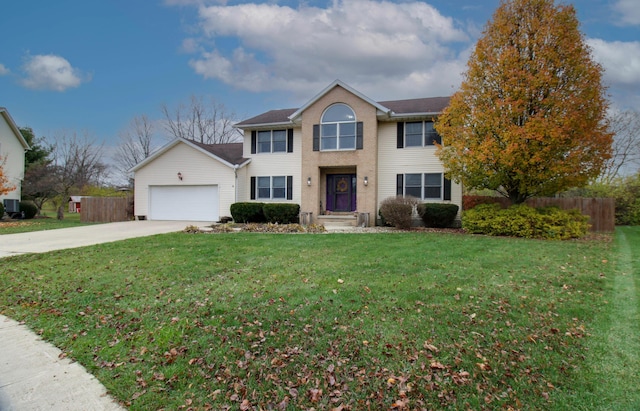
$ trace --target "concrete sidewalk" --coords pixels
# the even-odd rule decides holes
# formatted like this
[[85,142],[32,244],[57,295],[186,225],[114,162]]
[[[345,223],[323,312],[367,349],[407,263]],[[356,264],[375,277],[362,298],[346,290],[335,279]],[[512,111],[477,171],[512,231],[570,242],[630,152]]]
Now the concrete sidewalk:
[[[84,411],[88,410],[105,411],[125,410],[108,395],[103,385],[80,365],[65,358],[60,358],[61,351],[57,348],[41,339],[24,325],[0,315],[0,411]],[[167,221],[131,221],[127,222],[100,224],[71,228],[16,234],[0,235],[0,272],[2,272],[2,258],[27,253],[38,253],[116,241],[125,239],[180,231],[191,224],[201,227],[212,224],[204,222]]]
[[103,385],[80,365],[65,358],[60,358],[62,353],[59,349],[43,341],[25,326],[0,314],[0,378],[0,410],[5,411],[50,411],[84,411],[88,410],[105,411],[126,410],[108,396]]

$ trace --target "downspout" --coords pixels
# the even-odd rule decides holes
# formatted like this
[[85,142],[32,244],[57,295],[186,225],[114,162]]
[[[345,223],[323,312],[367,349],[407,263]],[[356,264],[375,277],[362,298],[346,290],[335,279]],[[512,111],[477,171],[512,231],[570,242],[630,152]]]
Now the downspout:
[[234,203],[237,203],[238,187],[238,170],[239,166],[236,164],[234,164],[234,175],[235,179],[234,184]]

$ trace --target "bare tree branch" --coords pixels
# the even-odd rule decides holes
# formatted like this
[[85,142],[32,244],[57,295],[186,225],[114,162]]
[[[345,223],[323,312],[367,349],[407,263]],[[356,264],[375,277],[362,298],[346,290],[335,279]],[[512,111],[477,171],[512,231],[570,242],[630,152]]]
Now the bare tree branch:
[[630,110],[617,113],[611,116],[609,121],[611,130],[614,134],[614,139],[612,147],[612,157],[605,164],[603,171],[600,176],[600,180],[606,184],[610,184],[626,170],[629,172],[634,172],[633,167],[640,167],[640,112]]
[[230,114],[222,103],[218,103],[212,98],[207,101],[202,97],[191,96],[189,105],[180,104],[173,111],[164,104],[161,109],[166,121],[164,126],[166,130],[171,136],[199,142],[206,144],[222,144],[234,142],[240,140],[241,136],[240,132],[232,127],[236,120],[236,115],[232,111]]
[[154,129],[153,124],[146,115],[141,115],[133,118],[129,124],[128,128],[119,133],[119,144],[116,148],[114,159],[115,164],[118,171],[127,181],[131,182],[131,174],[129,170],[148,157],[149,157],[154,149]]

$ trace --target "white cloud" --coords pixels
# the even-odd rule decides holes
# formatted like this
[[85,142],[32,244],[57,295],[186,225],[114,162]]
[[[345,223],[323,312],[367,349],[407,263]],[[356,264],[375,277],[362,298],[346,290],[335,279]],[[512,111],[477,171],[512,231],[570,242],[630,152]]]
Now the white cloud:
[[623,25],[640,25],[640,8],[637,0],[618,0],[613,6],[614,10],[619,13],[621,21],[619,22]]
[[[200,24],[204,38],[200,47],[205,48],[204,42],[214,40],[217,48],[202,52],[189,63],[195,71],[206,78],[213,78],[235,86],[253,91],[284,90],[307,97],[338,77],[373,98],[395,98],[453,93],[452,86],[458,86],[467,60],[452,48],[471,41],[467,34],[455,26],[453,19],[443,16],[434,7],[422,2],[405,2],[397,4],[387,1],[357,0],[335,0],[326,8],[310,7],[303,4],[296,9],[275,4],[243,4],[231,6],[203,6],[199,8]],[[237,42],[233,50],[225,50],[224,45],[227,38],[232,38]],[[189,50],[197,50],[193,43],[189,43]],[[387,89],[385,93],[377,93],[383,87]]]
[[611,85],[635,85],[640,86],[640,42],[625,42],[617,41],[609,42],[599,39],[588,39],[588,44],[592,48],[594,59],[602,65],[605,70],[605,81]]
[[11,71],[2,64],[0,64],[0,76],[9,74],[10,72]]
[[73,68],[69,62],[61,56],[51,55],[42,55],[28,56],[23,67],[26,76],[22,80],[22,84],[28,88],[42,90],[46,90],[63,91],[69,88],[77,87],[84,81],[89,80],[77,69]]

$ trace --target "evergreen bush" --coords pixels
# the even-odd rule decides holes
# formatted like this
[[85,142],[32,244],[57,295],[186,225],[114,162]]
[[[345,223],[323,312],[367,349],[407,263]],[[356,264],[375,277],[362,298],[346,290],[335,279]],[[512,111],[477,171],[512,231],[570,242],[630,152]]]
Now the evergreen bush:
[[298,222],[300,207],[298,204],[282,203],[265,203],[263,207],[263,213],[266,221],[270,223],[287,224],[296,223]]
[[426,227],[442,228],[449,227],[453,224],[459,208],[457,204],[443,203],[424,203],[419,205],[418,206],[418,212],[422,219]]
[[263,211],[264,203],[258,202],[240,202],[234,203],[230,206],[230,211],[235,223],[262,223],[266,221]]
[[562,210],[557,207],[547,207],[536,209],[522,204],[503,209],[498,204],[482,204],[464,212],[462,220],[462,227],[470,233],[497,236],[511,236],[527,238],[552,239],[563,240],[582,237],[586,235],[589,229],[588,218],[576,210]]
[[21,201],[19,204],[19,208],[21,212],[22,212],[25,219],[31,219],[35,217],[36,216],[38,212],[38,208],[34,202],[32,201]]

